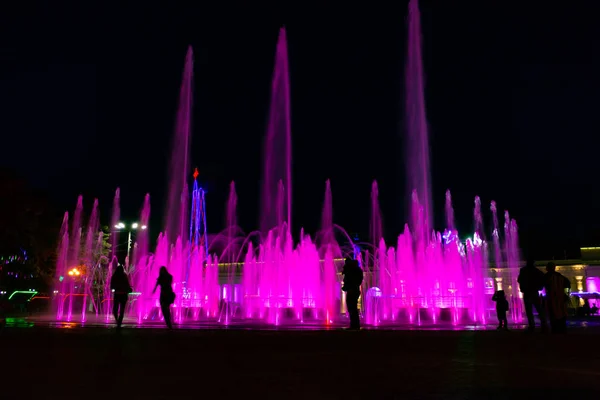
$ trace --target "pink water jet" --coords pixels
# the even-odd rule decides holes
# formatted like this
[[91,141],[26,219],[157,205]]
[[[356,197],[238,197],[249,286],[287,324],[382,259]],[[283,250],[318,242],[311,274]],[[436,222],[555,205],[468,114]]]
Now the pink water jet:
[[87,225],[83,224],[83,198],[79,195],[73,220],[69,222],[68,213],[65,213],[59,236],[59,245],[57,250],[56,281],[54,292],[54,300],[57,312],[56,316],[57,320],[71,321],[76,319],[85,322],[88,311],[97,311],[101,300],[101,294],[93,294],[92,285],[96,278],[98,255],[97,241],[99,230],[98,200],[94,201]]
[[[405,78],[405,104],[406,124],[405,143],[407,184],[407,198],[410,198],[414,189],[418,193],[422,209],[416,214],[412,212],[411,226],[418,232],[423,231],[427,236],[432,226],[433,214],[431,196],[429,149],[429,142],[424,93],[424,76],[422,59],[421,28],[420,14],[418,0],[410,0],[408,15],[408,39]],[[422,224],[422,228],[417,226]]]
[[65,211],[59,235],[59,243],[57,249],[56,278],[55,289],[56,297],[55,295],[56,309],[56,316],[57,320],[61,320],[63,318],[64,310],[64,298],[66,294],[66,288],[67,282],[64,278],[67,276],[68,266],[69,236],[68,237],[69,221],[69,213]]
[[[294,241],[291,225],[292,208],[290,107],[286,33],[282,27],[277,44],[268,126],[266,131],[259,234],[245,235],[237,225],[237,195],[232,181],[226,209],[225,229],[208,243],[204,194],[195,175],[192,193],[188,193],[191,106],[192,52],[190,48],[186,58],[171,157],[168,205],[164,231],[160,233],[152,252],[147,235],[139,235],[135,244],[133,261],[129,271],[134,290],[130,315],[140,325],[161,319],[158,294],[152,294],[160,266],[165,266],[173,276],[173,288],[176,294],[172,315],[175,323],[204,320],[229,324],[239,321],[253,321],[275,325],[292,324],[327,324],[345,321],[344,296],[340,288],[340,271],[344,256],[353,255],[358,258],[365,274],[360,303],[364,321],[371,325],[400,324],[427,325],[472,323],[485,324],[492,309],[483,287],[488,271],[488,245],[485,238],[480,198],[475,199],[473,236],[462,242],[456,229],[450,191],[446,195],[446,226],[442,233],[433,230],[429,172],[429,153],[423,91],[419,12],[416,0],[411,0],[409,14],[409,39],[407,69],[407,139],[410,210],[409,222],[391,247],[385,241],[376,181],[371,186],[370,248],[360,251],[342,228],[334,224],[331,182],[326,182],[320,229],[313,238],[300,229],[298,239]],[[79,246],[82,231],[80,198],[71,227],[66,213],[61,231],[57,272],[57,288],[63,298],[74,291],[61,279],[75,260],[73,246]],[[519,260],[516,222],[507,215],[503,238],[498,229],[495,203],[491,204],[494,221],[492,236],[496,265],[502,265],[504,252],[507,265],[516,269]],[[110,310],[111,297],[107,284],[116,259],[115,245],[107,266],[97,268],[106,283],[96,302]],[[120,193],[117,188],[113,204],[112,225],[118,223]],[[144,200],[140,221],[148,224],[150,212],[149,195]],[[65,319],[63,305],[57,308],[57,319]],[[89,221],[88,238],[96,225],[93,218]],[[187,236],[188,209],[191,217]],[[116,234],[112,234],[112,241],[116,246]],[[86,238],[85,251],[91,247]],[[68,319],[73,314],[69,306]]]
[[191,45],[187,52],[180,91],[179,102],[171,148],[171,155],[169,167],[168,194],[164,224],[164,230],[171,244],[179,238],[185,239],[188,226],[188,202],[189,196],[187,183],[190,175],[190,158],[192,111],[193,59],[193,51]]
[[[276,50],[274,71],[272,79],[270,111],[265,139],[263,156],[264,160],[261,197],[260,224],[260,231],[265,234],[273,228],[282,226],[284,221],[291,230],[292,204],[292,177],[291,158],[292,160],[290,109],[290,93],[286,30],[282,27],[279,32]],[[277,202],[280,196],[284,197],[283,203]]]
[[110,239],[111,249],[110,256],[108,262],[108,269],[104,277],[104,301],[103,299],[105,320],[109,321],[112,315],[112,292],[110,288],[110,279],[114,270],[118,266],[117,252],[117,248],[119,236],[119,232],[116,226],[119,224],[120,214],[120,188],[117,188],[114,195],[111,219],[111,223],[109,227],[111,231]]
[[383,230],[382,217],[379,202],[379,193],[377,181],[374,180],[372,183],[371,192],[371,210],[370,233],[370,242],[373,246],[375,248],[379,242],[383,237]]

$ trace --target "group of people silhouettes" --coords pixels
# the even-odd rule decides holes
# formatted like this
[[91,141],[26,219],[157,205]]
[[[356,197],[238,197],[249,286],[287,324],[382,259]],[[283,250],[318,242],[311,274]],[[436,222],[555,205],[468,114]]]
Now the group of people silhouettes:
[[[528,332],[533,332],[535,328],[535,320],[533,310],[535,308],[539,317],[542,333],[547,331],[547,321],[549,318],[551,333],[565,333],[567,316],[567,295],[564,290],[570,288],[570,281],[565,277],[556,271],[556,265],[551,262],[547,264],[545,274],[536,268],[533,261],[529,261],[520,271],[518,281],[523,300],[528,321]],[[347,256],[342,270],[343,278],[342,290],[346,293],[346,305],[350,319],[350,330],[360,330],[360,318],[357,304],[361,294],[361,287],[363,280],[363,272],[357,260]],[[112,276],[110,286],[113,293],[113,314],[117,324],[117,328],[121,328],[125,312],[128,296],[133,291],[126,274],[122,266],[118,266]],[[176,296],[172,288],[173,277],[162,265],[153,293],[160,286],[160,294],[159,301],[164,321],[168,328],[172,330],[170,307],[175,301]],[[509,303],[503,290],[497,290],[491,299],[496,303],[496,310],[499,323],[498,330],[508,330],[507,313],[509,309]],[[546,297],[542,298],[539,293],[544,289]]]
[[[555,264],[551,262],[547,264],[545,274],[536,267],[531,259],[520,271],[518,278],[518,282],[522,295],[528,322],[527,332],[534,332],[536,324],[533,309],[535,308],[539,317],[542,332],[547,332],[548,328],[547,322],[549,318],[551,333],[566,333],[568,312],[567,308],[568,296],[564,289],[570,289],[571,285],[570,281],[556,270]],[[508,329],[506,315],[510,306],[503,290],[498,290],[491,299],[496,302],[496,308],[499,324],[498,329]],[[545,290],[545,298],[540,296],[541,290]]]
[[[350,319],[350,329],[355,330],[360,329],[360,319],[358,309],[358,302],[361,292],[360,288],[363,280],[363,272],[357,260],[347,257],[342,272],[344,276],[342,289],[346,294],[346,303]],[[125,312],[128,296],[133,290],[123,267],[119,265],[115,270],[111,278],[110,287],[113,292],[113,313],[117,326],[117,330],[121,328]],[[159,300],[164,321],[168,328],[172,329],[170,306],[175,302],[175,294],[172,288],[173,277],[163,265],[159,270],[159,275],[156,284],[152,293],[160,286],[161,290]]]
[[[110,288],[113,292],[113,312],[117,325],[117,329],[121,328],[125,312],[128,296],[133,291],[123,267],[119,265],[115,270],[111,278]],[[172,283],[173,279],[172,275],[168,273],[166,267],[162,266],[159,270],[159,276],[153,291],[153,294],[159,286],[161,288],[159,300],[164,321],[168,328],[172,330],[172,324],[171,320],[170,307],[175,301],[175,294],[172,288]]]

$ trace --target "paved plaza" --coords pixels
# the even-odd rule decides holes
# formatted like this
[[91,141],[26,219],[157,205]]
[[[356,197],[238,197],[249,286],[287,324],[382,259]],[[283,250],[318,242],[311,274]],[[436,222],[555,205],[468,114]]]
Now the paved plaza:
[[2,357],[2,391],[5,399],[176,399],[181,397],[204,399],[404,399],[527,398],[575,398],[600,392],[600,329],[580,323],[564,336],[535,334],[529,335],[517,330],[509,332],[483,331],[436,331],[376,330],[346,331],[341,329],[321,330],[271,330],[247,329],[243,326],[226,329],[201,329],[125,328],[119,331],[113,328],[72,324],[49,325],[21,319],[9,321],[0,334],[0,353]]

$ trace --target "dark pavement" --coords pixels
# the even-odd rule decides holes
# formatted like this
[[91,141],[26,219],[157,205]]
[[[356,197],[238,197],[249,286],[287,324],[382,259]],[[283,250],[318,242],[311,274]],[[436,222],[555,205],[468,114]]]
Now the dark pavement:
[[575,398],[600,394],[600,337],[597,330],[580,328],[562,336],[536,334],[528,335],[520,331],[504,332],[480,331],[475,332],[362,330],[357,332],[340,330],[320,331],[192,330],[132,329],[81,328],[5,327],[0,334],[0,350],[2,365],[0,399],[175,399],[184,396],[190,399],[339,399],[467,399]]

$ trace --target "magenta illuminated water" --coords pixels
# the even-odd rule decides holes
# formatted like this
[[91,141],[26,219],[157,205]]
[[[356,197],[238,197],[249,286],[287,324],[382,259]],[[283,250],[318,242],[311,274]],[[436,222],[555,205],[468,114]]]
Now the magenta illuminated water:
[[[285,28],[280,28],[276,49],[274,70],[272,80],[271,103],[264,147],[264,164],[261,196],[260,227],[261,232],[265,233],[276,227],[281,227],[284,221],[291,228],[292,192],[292,172],[291,167],[292,149],[291,144],[290,99],[289,74],[286,32]],[[283,196],[284,201],[279,203],[278,199]]]
[[424,74],[422,62],[421,28],[420,13],[417,0],[411,0],[409,4],[408,19],[408,38],[405,77],[405,109],[406,121],[405,144],[407,187],[407,199],[415,189],[418,194],[422,210],[413,210],[411,222],[416,235],[422,235],[423,241],[428,239],[433,219],[430,176],[429,143],[424,94]]
[[[416,325],[461,324],[485,324],[492,314],[491,292],[503,286],[486,287],[484,283],[489,281],[488,251],[492,252],[497,265],[505,263],[515,270],[519,259],[516,223],[506,214],[505,230],[499,232],[495,202],[491,207],[494,223],[491,232],[492,243],[487,243],[480,199],[476,197],[473,212],[473,233],[462,241],[456,228],[451,193],[446,193],[446,227],[442,232],[433,231],[429,171],[429,154],[424,102],[418,3],[412,0],[409,12],[409,46],[406,75],[407,89],[408,145],[415,157],[408,160],[411,204],[409,222],[392,244],[385,242],[377,181],[371,187],[370,243],[354,243],[343,229],[336,225],[333,203],[334,192],[330,181],[325,182],[320,230],[312,236],[299,229],[291,230],[292,203],[290,107],[286,33],[283,27],[279,33],[272,83],[271,102],[265,136],[264,168],[261,192],[260,230],[247,234],[242,232],[237,223],[238,198],[233,181],[225,209],[224,229],[210,240],[207,234],[205,194],[197,170],[193,176],[193,190],[188,194],[192,67],[192,50],[187,51],[171,157],[168,205],[164,230],[153,244],[145,231],[136,237],[131,264],[127,268],[134,291],[130,297],[128,316],[138,324],[162,320],[158,292],[153,293],[160,266],[165,266],[172,275],[176,299],[172,307],[173,322],[182,324],[205,320],[223,324],[258,322],[276,325],[290,324],[324,325],[346,321],[344,294],[341,289],[341,267],[345,256],[357,256],[365,275],[360,302],[363,321],[369,325],[404,324]],[[92,277],[102,276],[103,289],[97,293],[86,283],[82,289],[92,305],[88,312],[100,313],[111,323],[109,279],[117,259],[111,256],[109,263],[95,265]],[[65,213],[57,263],[57,278],[66,274],[73,263],[74,237],[82,236],[80,198],[71,225]],[[58,280],[57,291],[63,299],[74,290],[74,281]],[[147,226],[150,221],[150,198],[146,195],[139,220]],[[101,247],[102,237],[92,234],[98,223],[90,221],[85,247],[87,252],[96,236]],[[65,313],[64,305],[57,308],[57,319],[71,319],[75,314],[71,305]],[[516,303],[518,298],[513,276],[505,289]],[[113,221],[118,221],[120,193],[118,189],[113,203]],[[514,321],[518,321],[522,314],[518,307],[512,307]],[[312,192],[302,199],[306,202],[314,200]],[[81,315],[85,320],[86,308],[84,304]]]
[[69,227],[69,214],[65,213],[59,237],[59,245],[57,251],[55,294],[56,318],[65,321],[78,320],[85,321],[88,309],[97,310],[98,304],[102,299],[101,295],[93,296],[94,271],[96,267],[94,255],[97,251],[99,222],[98,209],[98,201],[94,200],[87,226],[83,225],[83,197],[79,195],[73,220]]
[[120,216],[120,188],[117,188],[113,200],[112,212],[109,229],[111,229],[110,240],[110,245],[111,245],[107,271],[103,278],[104,282],[103,299],[101,303],[104,307],[104,313],[106,321],[110,320],[112,313],[112,291],[110,287],[110,278],[118,263],[117,254],[117,249],[119,237],[119,232],[115,228],[119,222]]
[[[244,321],[258,321],[278,325],[289,323],[328,324],[345,320],[343,295],[340,289],[340,258],[354,253],[353,244],[343,234],[335,235],[333,230],[339,230],[333,222],[332,189],[326,182],[321,230],[317,234],[317,242],[302,231],[298,242],[294,242],[286,224],[270,231],[265,239],[259,241],[260,235],[240,236],[235,217],[237,197],[232,183],[227,209],[228,215],[224,239],[226,243],[217,254],[206,255],[204,245],[195,245],[193,240],[178,240],[171,245],[164,234],[160,234],[153,253],[141,254],[129,271],[136,297],[130,300],[131,315],[139,324],[161,319],[157,293],[152,293],[160,265],[165,265],[173,276],[177,299],[173,307],[174,321],[180,323],[191,321],[208,320],[228,324]],[[420,242],[407,225],[394,246],[388,246],[382,237],[376,249],[362,251],[359,258],[366,274],[361,308],[365,322],[374,325],[397,324],[442,324],[485,323],[490,314],[491,304],[484,288],[484,280],[488,270],[487,261],[488,244],[483,239],[480,201],[477,197],[474,209],[475,234],[462,243],[456,230],[446,229],[443,234],[434,231],[427,243]],[[494,243],[506,248],[496,254],[506,254],[506,262],[516,265],[516,223],[508,218],[509,224],[503,241],[494,230]],[[69,261],[69,229],[63,226],[63,241],[59,250],[58,271],[66,271]],[[62,294],[76,293],[72,280],[58,284]],[[92,248],[90,231],[97,224],[91,220],[84,249]],[[93,312],[99,308],[93,292],[83,289],[89,296]],[[376,200],[377,186],[373,185],[372,202],[376,216],[379,205]],[[142,215],[149,213],[149,197],[145,198]],[[142,237],[134,248],[143,248]],[[414,209],[422,208],[415,198]],[[57,319],[70,319],[59,313]],[[85,316],[85,304],[82,309],[82,320]],[[219,265],[219,259],[226,262]]]
[[169,168],[168,195],[164,224],[164,229],[171,243],[179,237],[185,238],[188,225],[188,181],[190,174],[190,156],[191,134],[193,67],[193,51],[190,46],[187,52],[180,91],[179,102],[171,148],[171,155]]

